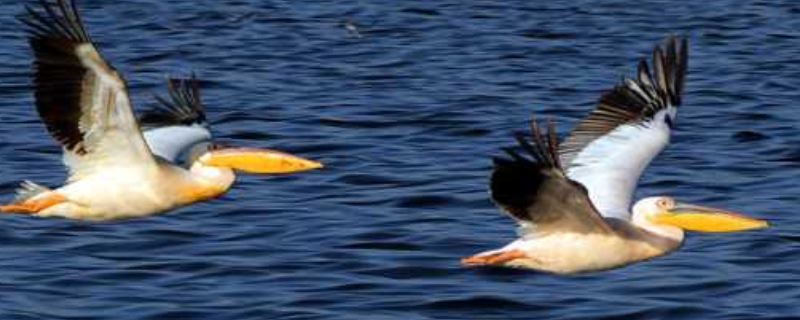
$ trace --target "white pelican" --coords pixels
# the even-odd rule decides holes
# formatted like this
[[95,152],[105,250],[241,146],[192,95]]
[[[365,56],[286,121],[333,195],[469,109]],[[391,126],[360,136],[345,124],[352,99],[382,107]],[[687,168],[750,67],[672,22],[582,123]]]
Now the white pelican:
[[38,111],[49,132],[63,147],[64,161],[69,170],[69,178],[65,185],[53,190],[28,181],[23,183],[14,202],[0,208],[5,212],[25,213],[45,217],[53,216],[89,220],[107,220],[147,216],[221,195],[229,189],[235,180],[234,169],[255,173],[288,173],[319,168],[322,164],[275,151],[239,148],[232,149],[216,148],[210,143],[211,135],[206,126],[195,81],[170,81],[171,102],[161,99],[166,106],[142,118],[146,129],[144,136],[131,107],[125,81],[104,59],[86,31],[75,7],[70,0],[57,0],[55,4],[42,0],[39,10],[28,7],[26,15],[19,19],[27,26],[30,44],[35,54],[35,98]]
[[560,274],[594,271],[614,268],[664,255],[677,249],[684,241],[684,231],[719,232],[737,231],[767,227],[767,222],[746,217],[723,210],[679,203],[671,197],[650,197],[639,200],[630,211],[632,194],[642,172],[654,157],[668,144],[681,96],[687,65],[687,41],[671,37],[654,49],[652,77],[645,58],[640,60],[637,79],[628,79],[601,97],[599,105],[559,146],[554,125],[550,124],[547,133],[542,133],[535,119],[532,123],[532,146],[522,133],[516,136],[522,150],[533,158],[528,158],[511,149],[506,149],[512,159],[496,158],[490,187],[493,201],[520,224],[520,238],[500,249],[481,253],[461,261],[468,266],[494,266],[524,268]]

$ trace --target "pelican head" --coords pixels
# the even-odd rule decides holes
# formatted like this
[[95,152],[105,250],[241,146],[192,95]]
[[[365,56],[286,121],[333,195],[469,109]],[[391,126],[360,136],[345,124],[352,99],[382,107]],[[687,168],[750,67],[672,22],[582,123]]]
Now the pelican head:
[[648,225],[676,227],[686,231],[709,232],[733,232],[764,228],[768,227],[768,222],[752,218],[736,213],[721,209],[713,208],[681,203],[670,197],[664,196],[660,197],[650,197],[642,199],[635,204],[632,211],[634,223]]
[[205,143],[196,146],[190,151],[190,155],[185,164],[190,168],[191,175],[196,178],[200,185],[192,185],[184,192],[185,196],[181,198],[183,202],[190,203],[218,196],[228,190],[233,184],[236,178],[235,171],[263,174],[284,174],[305,171],[324,167],[321,163],[274,150],[251,148],[237,148],[223,147],[217,144]]

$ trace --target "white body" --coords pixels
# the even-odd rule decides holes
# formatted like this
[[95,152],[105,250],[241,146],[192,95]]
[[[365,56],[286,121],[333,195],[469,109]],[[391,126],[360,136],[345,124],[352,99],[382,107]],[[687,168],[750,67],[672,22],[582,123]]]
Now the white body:
[[[52,206],[37,213],[38,216],[50,217],[54,216],[94,221],[142,217],[165,211],[169,209],[218,196],[228,190],[235,179],[232,169],[209,167],[197,164],[190,171],[168,165],[160,165],[148,171],[143,171],[138,168],[105,168],[92,175],[66,185],[53,191],[67,198],[66,202]],[[38,196],[48,196],[47,192]]]
[[594,233],[586,234],[567,231],[550,233],[544,236],[528,238],[524,236],[499,249],[481,253],[476,256],[485,256],[515,250],[524,251],[525,257],[509,261],[504,266],[539,270],[559,274],[568,274],[603,270],[615,268],[665,255],[679,248],[684,239],[684,231],[677,227],[652,224],[647,217],[656,211],[653,201],[660,198],[647,198],[639,202],[632,222],[613,218],[604,218],[605,222],[613,232],[607,233]]

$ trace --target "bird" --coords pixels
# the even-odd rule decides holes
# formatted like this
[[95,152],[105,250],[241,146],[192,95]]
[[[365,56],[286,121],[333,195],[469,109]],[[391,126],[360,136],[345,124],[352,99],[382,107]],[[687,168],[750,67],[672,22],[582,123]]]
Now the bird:
[[170,79],[168,85],[171,99],[160,99],[163,105],[137,118],[131,104],[126,81],[103,56],[85,28],[78,10],[71,0],[41,0],[38,7],[26,6],[26,12],[19,19],[25,26],[29,44],[35,56],[33,64],[36,109],[48,132],[62,146],[64,163],[68,169],[68,178],[63,186],[53,189],[28,181],[21,183],[16,197],[10,204],[0,207],[2,212],[93,221],[103,221],[144,217],[220,196],[232,187],[237,171],[262,174],[292,173],[321,168],[321,163],[268,149],[227,147],[213,142],[200,99],[197,79]]
[[613,269],[665,255],[678,249],[684,241],[685,231],[708,232],[734,232],[768,227],[768,222],[725,210],[683,203],[670,196],[654,196],[643,198],[631,206],[633,194],[641,174],[651,161],[668,145],[682,95],[688,63],[688,39],[671,36],[653,48],[651,71],[645,57],[639,60],[637,77],[627,78],[601,96],[598,105],[563,141],[559,141],[555,124],[551,119],[544,124],[534,118],[531,122],[530,133],[515,132],[518,148],[504,148],[509,157],[495,157],[490,183],[491,198],[495,204],[517,222],[519,238],[499,249],[487,251],[462,259],[462,264],[469,267],[503,267],[527,269],[556,274],[572,274]]

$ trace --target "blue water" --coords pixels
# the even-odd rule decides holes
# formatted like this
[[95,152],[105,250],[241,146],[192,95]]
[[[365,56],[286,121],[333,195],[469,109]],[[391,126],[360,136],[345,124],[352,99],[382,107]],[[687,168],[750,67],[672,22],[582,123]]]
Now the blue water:
[[[282,177],[244,176],[225,197],[146,219],[102,224],[11,215],[0,216],[0,319],[783,319],[800,318],[800,199],[800,108],[800,2],[792,0],[757,1],[458,1],[260,1],[256,0],[102,1],[79,1],[87,26],[107,58],[129,79],[134,102],[140,109],[154,104],[153,94],[164,94],[166,76],[198,73],[216,135],[229,144],[277,148],[326,163],[324,170]],[[512,241],[515,225],[492,205],[486,191],[492,156],[514,141],[509,132],[526,128],[530,115],[555,117],[564,133],[592,108],[599,94],[633,71],[638,59],[670,33],[690,38],[690,71],[673,143],[647,170],[636,196],[671,195],[685,201],[734,209],[772,222],[770,230],[721,235],[691,234],[682,249],[666,257],[612,271],[566,277],[524,271],[464,269],[459,258]],[[55,187],[65,178],[58,146],[47,135],[34,110],[30,83],[31,55],[14,16],[22,11],[22,1],[1,1],[0,12],[0,201],[9,201],[18,182],[26,178]]]

